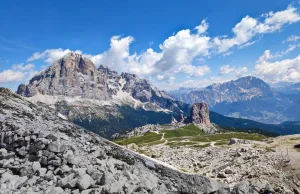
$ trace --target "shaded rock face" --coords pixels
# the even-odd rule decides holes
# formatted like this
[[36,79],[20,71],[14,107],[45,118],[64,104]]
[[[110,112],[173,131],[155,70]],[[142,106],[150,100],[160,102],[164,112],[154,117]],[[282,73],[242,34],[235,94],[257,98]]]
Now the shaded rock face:
[[208,178],[202,176],[185,174],[173,169],[171,169],[149,158],[139,155],[117,145],[102,138],[91,132],[84,130],[61,118],[56,115],[55,111],[36,105],[9,91],[8,89],[0,88],[0,193],[14,194],[29,193],[43,193],[47,194],[60,193],[137,193],[164,193],[168,194],[191,193],[213,193],[226,194],[230,192],[228,185],[214,181]]
[[193,123],[199,124],[203,124],[207,126],[211,126],[209,116],[209,109],[207,104],[203,102],[201,103],[197,103],[193,104],[192,108],[191,109],[191,113],[190,115]]

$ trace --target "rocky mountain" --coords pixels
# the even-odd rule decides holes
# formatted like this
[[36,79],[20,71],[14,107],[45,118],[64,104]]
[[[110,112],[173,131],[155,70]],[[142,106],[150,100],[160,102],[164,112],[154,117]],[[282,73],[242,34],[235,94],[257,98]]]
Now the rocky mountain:
[[175,101],[165,92],[161,91],[154,87],[146,80],[140,78],[133,74],[125,73],[120,74],[107,68],[102,65],[98,68],[87,58],[79,54],[71,52],[54,63],[54,64],[31,79],[28,85],[20,85],[18,89],[17,93],[28,98],[32,102],[39,103],[54,109],[61,113],[62,116],[81,126],[91,130],[106,137],[110,137],[114,133],[151,123],[169,123],[172,115],[183,114],[188,107],[186,104]]
[[291,106],[293,102],[293,99],[286,95],[273,90],[267,83],[260,79],[252,76],[246,76],[248,77],[243,77],[236,80],[218,84],[213,84],[203,89],[194,90],[182,95],[175,96],[176,99],[189,104],[203,101],[208,103],[212,111],[214,111],[227,116],[239,118],[244,118],[266,123],[279,123],[290,120],[298,120],[297,115],[293,113],[293,115],[285,113],[285,110]]
[[151,158],[137,154],[100,137],[93,133],[83,129],[62,118],[56,111],[34,104],[4,88],[0,88],[0,193],[11,194],[31,193],[60,194],[118,193],[122,194],[159,193],[173,194],[192,193],[202,194],[207,193],[216,193],[223,194],[230,193],[229,185],[218,182],[203,176],[183,173],[170,166]]
[[300,92],[300,82],[296,83],[294,83],[294,84],[283,87],[280,88],[279,91],[284,93],[287,94],[298,94],[299,96]]
[[213,84],[203,89],[193,90],[180,96],[176,96],[177,99],[190,104],[203,101],[208,103],[211,107],[215,105],[222,102],[233,102],[250,100],[256,97],[268,97],[274,95],[269,85],[260,79],[252,76],[246,76],[248,77],[243,77],[236,80],[223,83],[219,84]]

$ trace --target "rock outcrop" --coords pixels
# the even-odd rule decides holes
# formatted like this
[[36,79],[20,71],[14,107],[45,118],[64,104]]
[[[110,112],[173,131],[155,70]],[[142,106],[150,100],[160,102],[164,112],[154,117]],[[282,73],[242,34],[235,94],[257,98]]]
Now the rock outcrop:
[[212,126],[211,125],[209,117],[209,109],[207,104],[203,102],[201,103],[196,103],[192,105],[191,112],[191,118],[193,123],[198,124],[203,124],[207,126],[208,127]]
[[72,194],[79,193],[83,194],[88,193],[164,193],[168,194],[185,193],[214,193],[225,194],[230,192],[227,184],[220,183],[208,178],[202,176],[185,174],[166,166],[162,163],[146,157],[139,155],[117,145],[102,138],[91,132],[85,130],[59,117],[55,111],[36,105],[9,91],[8,89],[0,88],[0,175],[0,193],[10,194],[33,193],[57,194],[64,193]]

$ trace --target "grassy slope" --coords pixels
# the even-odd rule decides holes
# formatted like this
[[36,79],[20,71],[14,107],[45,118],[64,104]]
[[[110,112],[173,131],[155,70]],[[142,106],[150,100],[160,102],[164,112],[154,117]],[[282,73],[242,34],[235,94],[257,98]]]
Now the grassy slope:
[[186,126],[185,126],[175,130],[162,130],[161,133],[165,133],[164,138],[168,138],[181,137],[190,136],[194,136],[198,135],[203,134],[203,132],[193,124],[191,124]]
[[[210,142],[215,142],[215,146],[227,145],[230,139],[234,138],[259,141],[268,137],[263,135],[253,133],[233,132],[217,134],[207,134],[203,132],[193,124],[191,124],[184,127],[174,130],[162,130],[159,134],[151,132],[146,133],[142,136],[132,137],[128,139],[123,139],[115,140],[115,142],[121,145],[126,145],[134,143],[140,146],[149,146],[166,143],[168,145],[172,147],[177,146],[190,146],[202,148],[210,145]],[[161,139],[164,133],[164,140]]]
[[162,138],[162,134],[157,134],[152,132],[148,132],[141,136],[134,137],[127,139],[121,139],[115,140],[115,142],[121,145],[127,145],[133,143],[137,144],[138,145],[144,144],[151,143],[158,141]]

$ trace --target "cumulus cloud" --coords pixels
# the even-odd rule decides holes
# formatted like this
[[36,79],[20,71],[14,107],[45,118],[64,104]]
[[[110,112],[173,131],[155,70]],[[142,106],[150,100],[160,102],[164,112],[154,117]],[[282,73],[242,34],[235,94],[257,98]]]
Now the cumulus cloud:
[[237,77],[241,77],[245,75],[248,71],[248,68],[246,67],[241,67],[235,70],[235,76]]
[[201,24],[195,27],[196,31],[197,29],[198,34],[201,34],[207,31],[209,26],[209,24],[205,21],[207,20],[202,20]]
[[262,63],[270,59],[272,59],[284,56],[285,55],[294,50],[297,46],[295,45],[289,45],[289,46],[286,50],[278,52],[274,54],[273,53],[272,55],[270,50],[265,50],[263,54],[263,55],[260,56],[257,62],[258,63]]
[[226,66],[222,66],[220,69],[219,75],[220,73],[220,75],[224,75],[232,73],[235,69],[235,67],[230,67],[230,65],[224,65]]
[[1,72],[0,73],[0,84],[4,84],[9,83],[18,82],[26,80],[30,78],[35,74],[37,73],[34,69],[34,65],[32,64],[25,65],[23,64],[12,65],[12,69],[5,70]]
[[160,46],[162,56],[160,60],[155,64],[156,68],[162,71],[172,71],[178,68],[183,65],[191,65],[194,59],[199,56],[209,56],[209,51],[210,45],[209,40],[211,39],[207,36],[204,36],[200,34],[194,34],[188,29],[180,31],[176,34],[167,38]]
[[300,16],[295,7],[289,6],[286,10],[275,12],[271,12],[261,15],[264,19],[263,21],[259,21],[259,19],[253,18],[249,16],[244,17],[232,30],[234,34],[233,38],[221,37],[217,37],[213,39],[213,43],[215,46],[218,53],[226,52],[230,49],[236,46],[240,48],[251,45],[256,42],[251,41],[254,36],[261,34],[270,33],[281,29],[285,25],[294,23],[300,21]]
[[34,60],[44,59],[44,63],[45,62],[49,64],[52,64],[57,60],[65,55],[70,52],[74,52],[80,54],[82,54],[82,51],[78,50],[73,51],[69,49],[65,49],[65,50],[61,48],[57,48],[59,49],[48,49],[43,52],[37,52],[32,55],[27,61],[27,62],[36,61]]
[[23,72],[19,71],[7,70],[2,71],[4,72],[0,72],[0,84],[2,84],[14,82],[20,81],[24,79],[25,75]]
[[270,82],[274,82],[274,83],[282,81],[291,82],[299,82],[300,80],[300,55],[295,58],[291,59],[287,59],[279,61],[270,62],[269,60],[273,58],[272,55],[268,49],[259,59],[255,67],[254,75],[258,76]]
[[178,69],[178,70],[174,72],[179,73],[185,73],[191,76],[200,77],[210,72],[210,68],[206,65],[200,66],[194,66],[189,64],[187,65],[181,65]]

